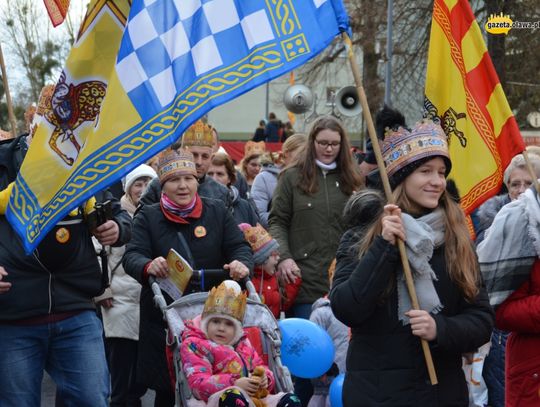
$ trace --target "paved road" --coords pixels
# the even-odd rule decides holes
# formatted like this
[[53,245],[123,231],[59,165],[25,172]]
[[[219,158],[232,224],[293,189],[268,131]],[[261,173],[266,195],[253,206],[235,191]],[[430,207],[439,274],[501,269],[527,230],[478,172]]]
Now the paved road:
[[[42,398],[41,403],[41,407],[54,407],[55,395],[56,387],[49,375],[45,372],[42,384],[42,393],[41,391]],[[153,391],[149,390],[142,399],[142,407],[153,407],[154,397],[155,396]]]

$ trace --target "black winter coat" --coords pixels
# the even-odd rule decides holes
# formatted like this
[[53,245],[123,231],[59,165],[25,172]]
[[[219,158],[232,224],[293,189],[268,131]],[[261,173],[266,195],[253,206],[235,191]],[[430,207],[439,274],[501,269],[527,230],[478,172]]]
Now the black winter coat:
[[250,224],[252,226],[256,226],[256,224],[260,222],[260,219],[256,209],[255,205],[252,200],[246,200],[235,194],[233,190],[229,188],[229,197],[228,197],[230,204],[228,207],[229,212],[232,214],[237,224],[246,223]]
[[[8,274],[3,280],[12,283],[10,290],[0,296],[0,322],[13,321],[55,313],[95,309],[93,298],[102,292],[101,270],[87,225],[80,214],[75,217],[68,217],[57,223],[45,237],[31,255],[26,255],[20,238],[8,222],[5,216],[0,215],[0,266],[4,267]],[[0,144],[0,191],[15,179],[27,150],[24,134],[14,140]],[[127,212],[121,209],[120,204],[109,192],[101,192],[95,195],[98,202],[111,199],[114,219],[119,226],[120,236],[115,245],[124,245],[131,237],[131,219]],[[66,229],[71,237],[64,243],[59,243],[56,238],[56,232],[61,228]]]
[[[203,204],[202,216],[198,219],[194,219],[188,224],[181,224],[170,221],[163,215],[159,203],[143,206],[134,218],[132,239],[127,245],[123,260],[123,266],[126,272],[142,284],[140,314],[139,350],[137,365],[137,377],[141,384],[158,391],[172,391],[165,358],[165,324],[160,310],[153,304],[153,296],[150,286],[143,276],[144,269],[147,263],[160,256],[166,258],[170,248],[173,248],[185,258],[190,259],[177,235],[181,233],[187,242],[194,260],[194,269],[218,269],[233,260],[238,260],[251,269],[253,265],[251,249],[234,220],[221,201],[201,197]],[[204,237],[197,238],[193,232],[197,226],[203,226],[207,232]],[[173,300],[164,292],[168,304]],[[190,291],[189,285],[186,292]]]
[[462,368],[462,353],[475,351],[479,346],[489,341],[494,322],[494,317],[485,289],[481,290],[474,302],[470,303],[465,300],[457,287],[450,279],[445,266],[444,246],[436,248],[430,263],[438,278],[433,284],[444,307],[439,314],[433,315],[437,326],[437,337],[430,345],[439,384],[434,386],[430,384],[420,340],[411,333],[410,325],[403,326],[397,315],[398,304],[397,291],[395,286],[386,301],[381,299],[384,291],[395,278],[395,274],[402,271],[398,250],[380,236],[376,238],[365,256],[360,260],[352,247],[357,242],[354,229],[344,233],[336,258],[337,263],[333,286],[330,295],[332,309],[336,317],[351,328],[352,335],[347,357],[347,371],[343,389],[344,407],[369,406],[463,406],[468,407],[468,392]]

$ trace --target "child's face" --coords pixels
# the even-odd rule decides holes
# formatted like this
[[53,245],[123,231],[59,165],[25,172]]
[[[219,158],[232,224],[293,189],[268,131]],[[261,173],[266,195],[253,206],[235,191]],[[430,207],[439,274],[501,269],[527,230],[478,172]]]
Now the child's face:
[[263,270],[267,273],[271,275],[275,274],[276,267],[279,261],[279,255],[277,252],[273,252],[263,265]]
[[235,335],[235,330],[236,328],[234,323],[228,319],[224,318],[219,318],[211,318],[208,323],[207,330],[208,338],[213,341],[219,344],[226,345],[230,345]]

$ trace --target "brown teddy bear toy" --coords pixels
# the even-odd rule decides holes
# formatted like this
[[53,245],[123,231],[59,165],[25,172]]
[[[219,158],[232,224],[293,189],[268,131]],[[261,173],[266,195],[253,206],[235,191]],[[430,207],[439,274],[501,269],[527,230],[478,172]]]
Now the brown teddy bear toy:
[[[256,393],[252,396],[252,400],[256,407],[266,407],[266,405],[262,399],[266,397],[269,393],[268,389],[266,388],[259,388]],[[261,381],[265,374],[265,368],[262,366],[256,366],[252,374],[252,377],[257,378]]]

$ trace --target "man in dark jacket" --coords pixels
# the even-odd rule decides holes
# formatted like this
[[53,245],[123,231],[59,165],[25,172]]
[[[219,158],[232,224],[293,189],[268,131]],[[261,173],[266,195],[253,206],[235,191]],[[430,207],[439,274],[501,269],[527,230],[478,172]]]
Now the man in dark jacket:
[[268,117],[268,121],[266,125],[265,132],[265,140],[268,142],[279,142],[283,131],[282,128],[282,124],[280,120],[276,117],[275,113],[271,112]]
[[[40,389],[44,368],[56,383],[58,391],[66,405],[89,406],[108,406],[109,378],[102,337],[102,325],[96,314],[93,298],[103,292],[101,271],[91,239],[92,234],[104,245],[124,245],[131,237],[131,221],[129,215],[121,209],[118,201],[107,191],[95,195],[97,203],[111,199],[113,217],[90,232],[82,208],[73,212],[53,227],[32,254],[26,256],[21,240],[4,215],[0,214],[0,339],[3,355],[0,359],[0,406],[40,406]],[[15,179],[27,150],[26,134],[6,143],[0,144],[0,191],[5,189]]]
[[[201,197],[210,198],[220,200],[229,208],[232,204],[228,188],[217,182],[211,177],[207,177],[206,174],[210,166],[215,142],[211,127],[199,120],[186,131],[182,139],[182,147],[188,150],[193,154],[197,172],[197,176],[199,184],[198,188],[198,192]],[[140,205],[150,205],[160,201],[161,189],[159,178],[155,178],[148,186],[146,191],[140,200]]]

